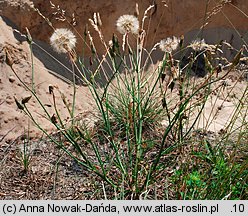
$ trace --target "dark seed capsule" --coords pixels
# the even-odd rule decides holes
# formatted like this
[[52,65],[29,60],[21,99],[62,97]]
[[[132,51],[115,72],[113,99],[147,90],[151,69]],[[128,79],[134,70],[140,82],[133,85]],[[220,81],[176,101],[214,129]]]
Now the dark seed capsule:
[[166,75],[167,74],[163,73],[162,72],[161,77],[162,82],[164,82]]
[[57,119],[54,113],[51,118],[51,122],[54,124],[58,123],[57,122]]
[[31,94],[30,96],[28,96],[22,99],[21,103],[23,104],[28,103],[29,99],[30,100],[32,96]]
[[49,87],[49,94],[52,94],[54,89],[55,88],[51,85],[49,85],[48,89]]

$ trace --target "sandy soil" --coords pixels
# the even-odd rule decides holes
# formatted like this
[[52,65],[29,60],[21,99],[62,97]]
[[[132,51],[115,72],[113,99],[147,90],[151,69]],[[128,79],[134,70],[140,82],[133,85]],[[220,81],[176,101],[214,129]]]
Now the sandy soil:
[[[0,137],[5,137],[5,139],[14,139],[24,133],[30,132],[30,137],[37,137],[40,132],[31,122],[27,116],[17,108],[14,97],[15,98],[20,101],[24,98],[30,96],[31,93],[25,89],[18,78],[13,72],[8,64],[6,64],[6,50],[16,62],[13,66],[19,77],[27,86],[31,88],[32,73],[31,58],[28,42],[19,42],[16,37],[17,33],[1,19],[0,20],[1,33],[0,36],[0,88],[1,93],[0,98]],[[38,49],[40,54],[34,57],[34,84],[37,95],[48,110],[50,115],[54,114],[54,109],[52,96],[49,92],[49,87],[50,85],[54,86],[57,104],[59,110],[63,119],[65,120],[69,118],[69,114],[64,103],[62,101],[60,91],[64,94],[68,103],[71,103],[73,90],[72,85],[57,77],[60,75],[44,66],[51,66],[53,59],[35,45],[33,45],[36,53]],[[88,88],[79,86],[77,89],[76,111],[77,115],[86,113],[92,105]],[[50,131],[54,129],[48,120],[44,117],[44,113],[37,101],[32,97],[27,106],[31,113],[33,113],[36,120],[46,129]],[[66,69],[57,64],[59,72]],[[67,71],[68,78],[71,74]]]

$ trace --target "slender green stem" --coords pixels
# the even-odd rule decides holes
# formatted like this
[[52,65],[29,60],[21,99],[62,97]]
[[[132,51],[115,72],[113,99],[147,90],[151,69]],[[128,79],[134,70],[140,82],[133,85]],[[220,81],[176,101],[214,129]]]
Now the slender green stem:
[[33,92],[35,92],[35,88],[34,75],[34,61],[33,56],[32,43],[29,43],[29,45],[31,53],[31,61],[32,75],[32,88]]
[[76,88],[76,81],[75,70],[73,62],[71,62],[72,67],[73,81],[73,100],[72,104],[71,117],[71,123],[72,121],[71,126],[73,127],[74,125],[75,118],[74,120],[75,111],[76,97],[77,86]]

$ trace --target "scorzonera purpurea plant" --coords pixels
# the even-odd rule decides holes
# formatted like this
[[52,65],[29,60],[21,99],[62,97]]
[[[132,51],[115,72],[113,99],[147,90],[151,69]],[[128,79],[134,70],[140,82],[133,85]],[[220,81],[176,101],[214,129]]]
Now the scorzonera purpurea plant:
[[[16,100],[17,106],[57,145],[87,170],[97,175],[106,185],[108,198],[125,199],[150,199],[159,198],[202,199],[243,198],[247,191],[241,185],[247,185],[247,160],[240,163],[236,162],[233,157],[227,157],[225,146],[230,145],[230,137],[234,133],[238,143],[244,145],[243,132],[247,130],[247,120],[243,121],[239,128],[242,132],[236,134],[234,125],[245,113],[247,101],[247,86],[243,93],[229,123],[226,127],[226,132],[211,143],[206,135],[200,135],[207,132],[207,126],[213,119],[208,119],[206,127],[198,131],[198,124],[208,100],[217,92],[223,91],[224,87],[222,82],[244,57],[243,52],[246,47],[239,50],[231,63],[223,57],[220,45],[209,45],[202,39],[197,38],[188,45],[184,44],[183,37],[168,37],[155,44],[151,49],[147,49],[144,45],[145,38],[149,36],[145,27],[151,11],[154,6],[150,5],[144,13],[141,20],[136,16],[128,14],[120,16],[116,22],[116,28],[119,34],[113,34],[111,41],[105,40],[102,29],[104,25],[98,12],[88,22],[98,34],[99,38],[93,38],[90,30],[86,28],[84,34],[80,38],[85,45],[92,53],[91,62],[96,67],[88,67],[84,64],[86,57],[77,54],[75,50],[78,43],[78,32],[64,28],[55,29],[50,39],[50,43],[56,52],[66,54],[71,64],[73,80],[73,103],[68,109],[71,119],[69,126],[64,122],[57,108],[54,93],[58,89],[51,87],[50,92],[53,98],[55,115],[51,115],[37,96],[34,90],[22,82],[40,104],[47,118],[52,123],[64,140],[70,143],[70,148],[45,130],[33,117],[27,106],[28,100],[24,103]],[[95,124],[90,127],[85,124],[78,124],[75,114],[76,94],[76,76],[80,78],[83,84],[89,88],[95,103]],[[204,64],[207,75],[201,78],[192,77],[192,69],[200,57],[204,60]],[[184,54],[188,49],[191,53],[187,61],[183,65],[183,59],[174,57],[176,53]],[[98,52],[94,42],[99,39],[105,49],[102,56]],[[159,62],[154,62],[152,55],[155,51],[164,53]],[[66,21],[64,13],[52,4],[52,8],[57,8],[57,13]],[[239,146],[235,145],[232,152],[239,153]],[[99,84],[99,80],[105,80],[104,86]],[[136,14],[140,13],[136,5]],[[163,119],[165,124],[160,124]]]

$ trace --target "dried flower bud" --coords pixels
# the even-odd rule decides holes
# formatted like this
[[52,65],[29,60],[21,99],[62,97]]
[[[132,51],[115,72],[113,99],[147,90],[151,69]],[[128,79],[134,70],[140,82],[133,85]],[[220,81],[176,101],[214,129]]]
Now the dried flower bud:
[[6,58],[6,62],[11,68],[13,66],[14,62],[14,61],[12,57],[7,49],[5,49]]
[[30,100],[32,96],[31,94],[30,96],[28,96],[22,99],[21,103],[23,104],[28,103],[29,99]]
[[53,85],[49,85],[48,90],[49,88],[49,94],[52,94],[54,90],[54,86]]
[[51,122],[54,124],[58,123],[57,122],[57,119],[54,113],[51,118]]

